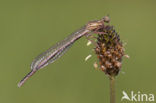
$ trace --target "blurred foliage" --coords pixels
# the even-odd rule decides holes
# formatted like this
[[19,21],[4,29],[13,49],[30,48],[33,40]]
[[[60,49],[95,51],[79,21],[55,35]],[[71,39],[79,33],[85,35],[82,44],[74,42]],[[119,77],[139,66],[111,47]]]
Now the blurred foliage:
[[111,19],[111,24],[114,25],[124,43],[127,43],[126,47],[126,53],[130,55],[130,59],[124,59],[122,70],[117,79],[116,92],[117,98],[117,102],[121,103],[122,91],[124,90],[128,92],[132,91],[140,91],[144,93],[155,93],[156,89],[156,84],[154,79],[156,78],[156,68],[155,57],[156,50],[155,46],[156,42],[156,33],[155,29],[156,25],[156,0],[129,0],[131,1],[123,0],[63,0],[2,0],[0,2],[0,48],[1,46],[0,55],[0,103],[66,103],[108,103],[109,99],[109,83],[108,79],[103,72],[93,69],[93,63],[98,59],[94,56],[86,62],[84,62],[84,58],[89,54],[94,54],[92,51],[92,47],[86,47],[87,40],[83,38],[76,42],[70,50],[62,57],[54,63],[41,70],[32,77],[22,88],[18,88],[17,84],[24,75],[30,71],[30,65],[33,58],[57,42],[61,40],[75,30],[79,28],[91,20],[99,19],[108,14]]

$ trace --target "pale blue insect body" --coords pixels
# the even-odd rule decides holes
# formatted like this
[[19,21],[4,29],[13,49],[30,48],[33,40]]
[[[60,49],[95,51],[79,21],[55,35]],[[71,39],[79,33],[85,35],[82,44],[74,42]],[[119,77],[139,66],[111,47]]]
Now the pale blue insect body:
[[91,22],[86,25],[80,29],[70,35],[63,40],[59,42],[55,45],[50,48],[46,51],[42,53],[34,59],[31,65],[31,71],[19,82],[18,87],[21,87],[29,77],[30,77],[38,70],[46,66],[51,63],[52,63],[57,59],[60,57],[71,47],[74,42],[83,36],[87,35],[92,32],[93,32],[93,30],[101,28],[104,24],[102,23],[104,23],[104,19],[102,19],[102,20]]

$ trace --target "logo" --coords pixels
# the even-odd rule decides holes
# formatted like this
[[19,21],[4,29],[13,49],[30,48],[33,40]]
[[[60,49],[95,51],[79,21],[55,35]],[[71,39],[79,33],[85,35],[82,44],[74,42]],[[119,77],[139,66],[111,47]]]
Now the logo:
[[135,102],[133,101],[138,102],[136,101],[141,102],[139,101],[144,102],[151,102],[155,101],[154,94],[150,93],[152,94],[141,93],[140,91],[136,92],[132,91],[128,94],[127,92],[123,91],[122,90],[123,97],[122,95],[121,101],[130,101]]

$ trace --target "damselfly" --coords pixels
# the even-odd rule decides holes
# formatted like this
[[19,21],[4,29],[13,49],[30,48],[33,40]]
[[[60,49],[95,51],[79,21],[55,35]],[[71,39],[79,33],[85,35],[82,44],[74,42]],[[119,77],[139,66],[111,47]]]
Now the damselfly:
[[26,80],[32,76],[36,71],[46,66],[51,63],[52,63],[57,59],[63,55],[72,45],[74,42],[83,36],[86,36],[87,37],[94,33],[98,32],[100,29],[104,27],[104,22],[109,22],[109,18],[107,16],[103,18],[103,19],[95,21],[91,21],[81,28],[75,32],[70,35],[62,41],[59,42],[55,45],[50,48],[46,51],[42,53],[34,59],[31,65],[31,71],[18,83],[18,87],[20,87],[24,84]]

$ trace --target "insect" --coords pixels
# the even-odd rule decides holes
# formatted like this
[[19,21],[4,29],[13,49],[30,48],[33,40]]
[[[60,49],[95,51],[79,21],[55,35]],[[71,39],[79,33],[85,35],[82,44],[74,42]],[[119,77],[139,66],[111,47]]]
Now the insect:
[[104,22],[108,23],[109,21],[109,20],[108,16],[106,16],[100,20],[92,21],[91,21],[81,28],[67,37],[63,40],[59,42],[44,52],[42,53],[34,59],[31,65],[31,71],[18,83],[18,87],[21,87],[35,72],[51,63],[52,63],[57,59],[63,55],[73,44],[76,41],[83,36],[89,37],[92,33],[94,33],[99,32],[97,31],[104,27]]

